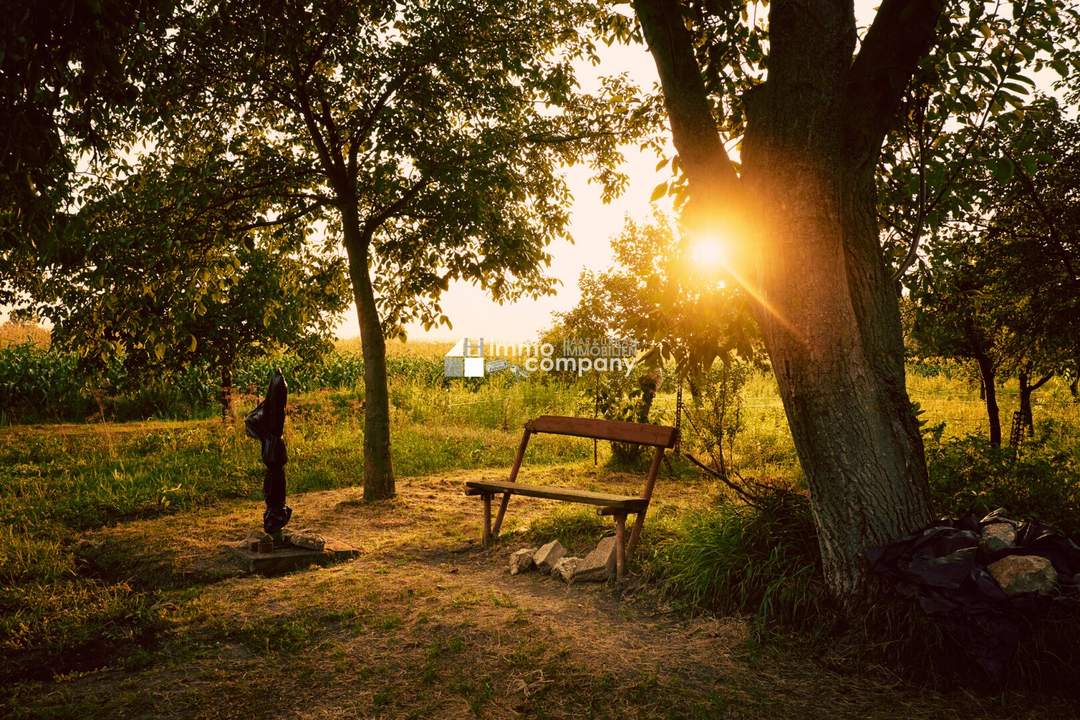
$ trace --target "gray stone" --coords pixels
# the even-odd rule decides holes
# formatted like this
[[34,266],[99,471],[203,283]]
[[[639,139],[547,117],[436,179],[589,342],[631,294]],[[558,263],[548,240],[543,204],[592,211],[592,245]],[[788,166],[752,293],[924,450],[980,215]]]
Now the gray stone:
[[1014,546],[1016,539],[1016,529],[1010,522],[993,522],[981,527],[979,544],[982,549],[992,552],[1003,550]]
[[243,566],[247,572],[267,576],[280,574],[304,568],[311,565],[326,565],[350,560],[358,556],[360,552],[357,548],[329,538],[323,549],[319,551],[293,546],[275,548],[268,552],[252,551],[246,542],[229,546],[232,554]]
[[534,562],[540,572],[546,574],[550,573],[556,563],[565,555],[566,551],[564,547],[560,544],[558,540],[554,540],[539,548],[534,555]]
[[289,530],[287,529],[283,531],[283,538],[287,544],[304,549],[316,551],[322,551],[326,544],[325,538],[313,532],[306,530]]
[[613,577],[616,571],[616,541],[615,537],[610,536],[602,538],[596,547],[578,565],[574,581],[585,581],[604,582]]
[[569,584],[575,579],[577,569],[581,561],[579,557],[565,556],[558,560],[555,564],[551,571],[552,576],[560,579]]
[[1057,579],[1057,574],[1050,561],[1044,557],[1032,555],[1009,555],[989,565],[987,569],[1004,591],[1010,595],[1030,592],[1049,593],[1054,589]]
[[523,548],[513,553],[510,557],[510,562],[509,566],[511,576],[534,569],[534,562],[533,558],[537,551],[535,548]]
[[262,531],[251,531],[244,542],[245,546],[252,552],[259,553],[271,553],[274,549],[274,542],[272,536]]

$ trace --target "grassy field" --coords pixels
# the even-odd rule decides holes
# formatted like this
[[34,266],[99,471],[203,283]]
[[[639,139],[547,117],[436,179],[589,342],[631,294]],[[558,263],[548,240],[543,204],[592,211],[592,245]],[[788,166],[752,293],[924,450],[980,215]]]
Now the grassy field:
[[[361,502],[362,422],[358,396],[349,390],[299,394],[292,399],[286,433],[290,498],[298,523],[359,546],[364,552],[357,562],[270,579],[241,576],[223,546],[259,524],[261,472],[257,448],[238,427],[211,420],[0,427],[0,714],[13,717],[252,717],[692,717],[1065,717],[1075,709],[1048,700],[935,693],[901,683],[885,668],[869,667],[791,637],[763,645],[753,640],[746,617],[686,613],[654,582],[658,552],[687,518],[713,507],[723,491],[677,463],[664,471],[635,579],[620,586],[565,586],[538,576],[509,577],[504,569],[510,551],[557,536],[574,551],[585,552],[606,528],[593,513],[527,500],[512,504],[508,538],[490,550],[478,547],[479,503],[461,494],[465,478],[504,476],[526,418],[545,413],[588,413],[585,399],[572,385],[492,382],[478,388],[397,383],[391,389],[398,498],[370,506]],[[746,428],[735,444],[736,465],[747,475],[799,479],[790,439],[771,378],[759,375],[746,388]],[[601,443],[598,467],[589,440],[543,437],[531,445],[525,480],[636,493],[638,476],[606,468],[608,449]],[[931,425],[945,421],[945,438],[982,430],[981,404],[971,386],[953,378],[912,376],[911,391]],[[1035,396],[1044,433],[1080,427],[1078,408],[1056,382]],[[672,421],[675,397],[665,392],[657,401],[656,420]],[[1002,418],[1008,419],[1016,394],[1005,387]],[[257,398],[243,397],[239,408],[251,407]]]

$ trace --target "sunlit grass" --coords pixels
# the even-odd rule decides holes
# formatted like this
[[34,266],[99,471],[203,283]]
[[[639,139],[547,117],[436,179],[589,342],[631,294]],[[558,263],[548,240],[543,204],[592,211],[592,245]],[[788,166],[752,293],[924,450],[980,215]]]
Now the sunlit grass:
[[50,331],[38,325],[8,322],[0,323],[0,347],[28,342],[47,349],[50,344]]
[[[452,346],[454,342],[446,341],[410,340],[405,341],[395,338],[386,340],[387,357],[404,357],[441,358]],[[335,342],[335,348],[340,351],[354,352],[359,353],[361,349],[360,337],[344,338],[338,338]]]

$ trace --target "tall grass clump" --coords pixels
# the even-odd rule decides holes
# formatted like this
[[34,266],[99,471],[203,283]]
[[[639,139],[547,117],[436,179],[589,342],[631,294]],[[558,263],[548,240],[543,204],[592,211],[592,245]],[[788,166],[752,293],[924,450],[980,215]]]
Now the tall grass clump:
[[825,605],[825,592],[821,576],[820,560],[808,497],[786,487],[767,487],[756,493],[752,505],[723,500],[711,508],[684,513],[675,520],[670,533],[654,542],[646,564],[646,574],[658,580],[664,593],[690,609],[705,609],[724,614],[750,615],[758,635],[769,626],[779,625],[805,628],[818,618]]

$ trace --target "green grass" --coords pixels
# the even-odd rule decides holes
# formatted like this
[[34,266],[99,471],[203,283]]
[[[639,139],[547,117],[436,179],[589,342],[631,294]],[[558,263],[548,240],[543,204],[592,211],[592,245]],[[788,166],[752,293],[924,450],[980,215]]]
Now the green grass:
[[[244,436],[240,422],[231,427],[214,420],[0,427],[0,664],[16,677],[44,679],[110,665],[135,672],[145,664],[211,656],[222,643],[262,656],[313,655],[355,633],[396,638],[415,631],[417,597],[397,597],[378,610],[337,607],[358,593],[334,589],[325,609],[281,607],[266,619],[245,615],[239,622],[205,599],[209,588],[224,575],[148,572],[155,553],[181,554],[174,537],[135,550],[123,542],[84,548],[103,526],[125,527],[135,520],[199,522],[231,506],[229,499],[259,499],[263,470],[256,443]],[[665,468],[643,540],[644,576],[680,606],[754,617],[756,630],[775,619],[796,626],[813,620],[821,608],[813,539],[804,505],[768,514],[716,498],[716,489],[684,485],[686,468],[676,463],[676,478]],[[541,414],[592,414],[580,386],[545,381],[432,384],[409,378],[392,383],[393,465],[404,487],[409,479],[464,470],[503,470],[511,464],[524,421]],[[1073,512],[1076,488],[1078,408],[1056,380],[1035,396],[1043,445],[1028,447],[1020,462],[968,455],[974,446],[952,444],[929,448],[941,481],[934,488],[957,509],[967,502],[980,473],[995,480],[988,494],[977,487],[974,498],[984,504],[1002,502]],[[289,493],[354,487],[361,483],[363,445],[361,395],[355,389],[293,394],[287,428]],[[799,487],[801,477],[773,378],[758,374],[746,388],[746,429],[735,441],[736,466],[744,473]],[[455,669],[461,657],[478,651],[471,636],[424,630],[413,661],[424,681],[460,698],[469,714],[485,715],[496,701],[486,678],[465,678]],[[406,548],[425,542],[463,543],[476,532],[475,504],[444,488],[445,503],[414,514],[415,505],[433,496],[414,488],[409,505],[396,501],[376,514],[349,495],[340,513],[395,523],[397,517],[438,517],[440,523],[407,539],[390,529]],[[911,391],[931,425],[945,421],[945,441],[985,429],[976,389],[961,378],[910,376]],[[536,544],[557,537],[574,553],[586,552],[611,525],[591,509],[551,504],[509,514],[507,526]],[[541,435],[530,443],[526,470],[548,481],[603,489],[608,468],[591,468],[592,442]],[[510,628],[534,622],[519,606],[522,597],[486,591],[455,591],[440,608],[447,612],[499,614]],[[369,577],[394,585],[400,557],[371,568]],[[674,421],[674,394],[660,394],[654,422]],[[379,688],[372,705],[392,707],[407,700],[390,688]],[[1016,398],[1008,385],[1002,390],[1004,423]],[[433,583],[422,595],[427,603],[442,591]],[[537,712],[544,704],[547,685],[538,684]],[[257,398],[245,395],[237,410],[251,408]],[[261,606],[262,600],[253,595],[234,601]],[[578,683],[587,690],[592,682],[583,671]],[[442,562],[447,550],[442,546],[432,554]],[[601,442],[601,461],[610,454]]]
[[752,616],[756,631],[777,625],[803,627],[822,624],[826,603],[808,498],[783,486],[759,490],[755,507],[722,501],[712,506],[684,512],[650,528],[646,546],[645,573],[669,597],[691,609]]
[[[239,420],[234,427],[208,420],[152,423],[66,425],[0,429],[0,524],[31,529],[57,525],[75,530],[206,505],[224,498],[259,497],[263,469],[256,444],[244,435]],[[350,396],[341,392],[297,397],[285,433],[290,459],[286,469],[290,493],[356,485],[362,480],[363,417],[345,401]],[[392,453],[393,466],[399,477],[419,476],[448,470],[503,467],[511,463],[520,438],[518,419],[505,431],[494,414],[488,428],[475,416],[473,425],[454,421],[448,412],[445,421],[420,424],[407,421],[412,406],[396,406]],[[583,459],[591,454],[591,444],[570,438],[543,437],[530,444],[529,457],[531,464],[543,465]]]
[[[101,567],[111,568],[109,578],[95,578],[96,567],[80,568],[80,541],[86,532],[102,526],[207,507],[226,499],[260,498],[263,469],[257,444],[244,435],[241,421],[230,427],[217,420],[0,427],[0,649],[17,675],[32,676],[82,670],[134,652],[157,636],[166,622],[154,582],[126,583],[113,558],[99,558]],[[405,478],[463,469],[506,467],[512,462],[526,414],[537,413],[536,404],[553,399],[542,390],[499,387],[451,391],[410,386],[394,406],[393,464],[398,477]],[[363,420],[355,394],[347,391],[294,395],[286,428],[288,489],[290,494],[358,485],[362,479]],[[580,460],[591,455],[591,444],[572,438],[544,437],[530,444],[529,461],[534,467]],[[423,418],[427,424],[412,422],[409,417]]]

